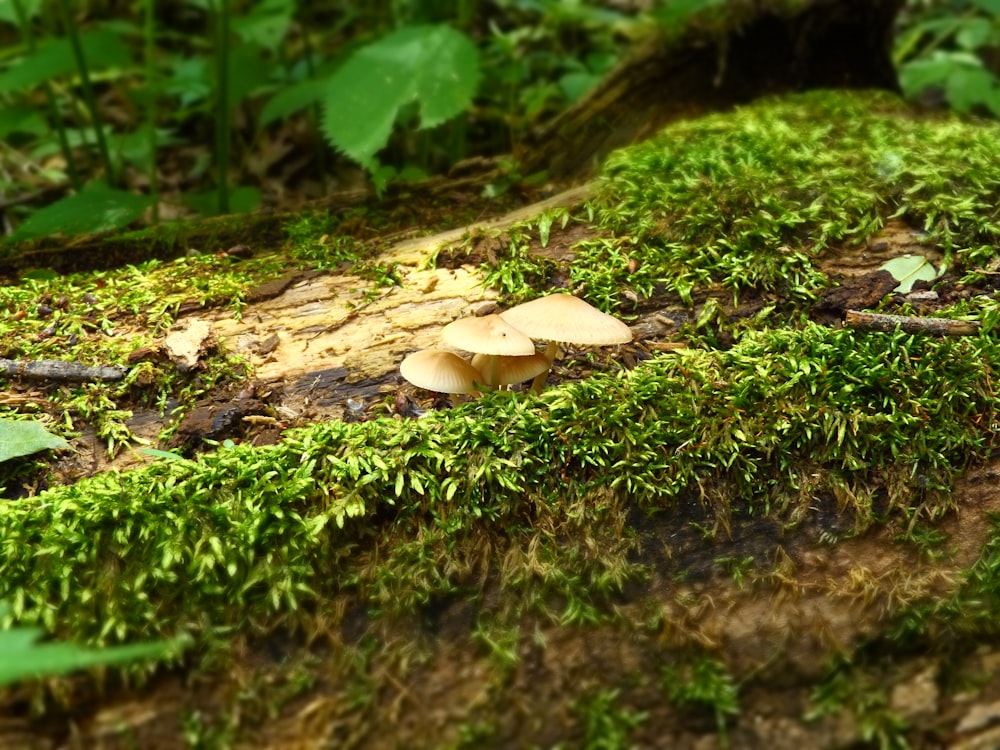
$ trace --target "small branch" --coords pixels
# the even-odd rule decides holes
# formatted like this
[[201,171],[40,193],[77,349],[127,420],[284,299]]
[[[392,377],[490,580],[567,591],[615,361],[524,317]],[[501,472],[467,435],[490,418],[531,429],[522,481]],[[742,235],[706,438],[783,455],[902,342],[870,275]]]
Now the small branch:
[[19,361],[15,360],[0,359],[0,374],[21,378],[62,382],[80,382],[95,381],[114,382],[122,380],[126,373],[126,369],[118,366],[87,366],[74,362],[58,360]]
[[979,331],[979,323],[974,321],[963,321],[950,319],[880,314],[848,310],[845,314],[844,326],[861,330],[871,330],[887,332],[894,331],[897,327],[907,333],[924,333],[940,336],[972,335]]

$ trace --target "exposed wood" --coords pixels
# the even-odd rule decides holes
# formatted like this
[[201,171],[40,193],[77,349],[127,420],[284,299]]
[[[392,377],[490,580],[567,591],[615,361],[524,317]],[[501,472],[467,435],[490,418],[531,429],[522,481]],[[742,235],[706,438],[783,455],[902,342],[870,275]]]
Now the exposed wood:
[[857,329],[890,332],[898,328],[908,333],[923,333],[940,336],[974,335],[979,329],[979,322],[938,318],[892,315],[849,310],[845,314],[844,326]]

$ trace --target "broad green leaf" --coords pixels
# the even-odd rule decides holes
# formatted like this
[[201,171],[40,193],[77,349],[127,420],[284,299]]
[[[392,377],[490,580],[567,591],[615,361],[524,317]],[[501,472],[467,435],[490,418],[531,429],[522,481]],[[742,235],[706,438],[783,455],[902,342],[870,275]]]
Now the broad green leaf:
[[251,42],[265,49],[272,51],[276,50],[284,39],[293,17],[295,10],[295,0],[258,0],[247,13],[232,20],[231,30],[245,42]]
[[[259,207],[261,195],[259,189],[251,186],[239,186],[231,189],[229,193],[229,208],[232,213],[247,213],[255,210]],[[181,196],[182,201],[189,207],[205,216],[217,215],[219,202],[218,191],[212,190],[198,193],[186,193]]]
[[934,281],[940,274],[924,256],[913,254],[908,254],[891,259],[880,266],[880,270],[887,270],[899,283],[894,291],[905,294],[910,291],[917,280]]
[[[0,631],[0,688],[25,679],[63,675],[80,669],[126,663],[141,659],[158,659],[175,655],[187,645],[187,639],[179,638],[174,640],[132,644],[101,649],[90,649],[69,643],[37,643],[44,631],[34,627],[16,627]],[[0,614],[6,614],[6,607],[0,607]]]
[[1000,16],[1000,0],[973,0],[973,4],[980,8],[982,10],[996,17]]
[[152,203],[153,198],[110,188],[103,183],[95,182],[87,185],[78,193],[50,205],[34,213],[11,235],[12,239],[20,240],[53,234],[71,235],[107,231],[121,228],[138,218]]
[[328,79],[324,110],[323,130],[330,143],[370,170],[375,166],[374,156],[387,142],[399,111],[407,105],[416,102],[419,106],[421,128],[433,127],[458,114],[469,106],[480,77],[478,54],[472,40],[446,25],[405,27],[358,50]]
[[64,439],[50,433],[39,422],[8,420],[0,420],[0,462],[6,461],[13,458],[25,456],[49,449],[69,449],[69,445]]
[[976,67],[968,66],[960,66],[955,68],[949,76],[945,88],[950,106],[957,111],[966,112],[979,105],[987,105],[997,85],[997,77],[981,65]]
[[962,23],[955,35],[955,42],[965,50],[974,51],[993,41],[996,35],[993,22],[985,18],[970,18]]
[[[17,12],[16,12],[13,0],[0,0],[0,21],[6,22],[15,26],[20,26]],[[21,0],[24,13],[28,19],[35,19],[39,14],[42,6],[43,0]]]
[[578,100],[603,77],[599,74],[587,72],[572,72],[564,75],[559,79],[559,85],[562,90],[564,95],[569,102],[574,102]]
[[899,79],[901,87],[905,95],[911,98],[919,95],[924,89],[934,86],[943,86],[955,64],[950,55],[934,54],[929,57],[919,59],[903,64],[899,69]]
[[0,138],[5,138],[12,133],[22,133],[36,135],[40,135],[49,131],[49,126],[36,107],[24,106],[14,106],[0,110]]
[[[229,72],[228,99],[228,105],[231,111],[257,89],[264,86],[268,83],[270,74],[270,65],[264,57],[261,48],[254,44],[240,44],[231,50],[227,68]],[[208,66],[205,71],[212,77],[211,81],[214,86],[214,71],[212,66]]]
[[668,0],[653,11],[653,15],[658,22],[669,28],[678,26],[683,24],[692,16],[699,12],[721,4],[724,0]]
[[291,115],[321,100],[329,85],[328,81],[323,79],[309,79],[287,86],[270,98],[261,111],[258,120],[261,127]]
[[[51,38],[41,42],[34,52],[21,59],[19,63],[0,74],[0,92],[31,89],[50,79],[74,72],[78,66],[67,38]],[[79,38],[88,68],[91,72],[110,67],[125,67],[131,63],[130,53],[121,36],[107,29],[96,29],[82,32]]]

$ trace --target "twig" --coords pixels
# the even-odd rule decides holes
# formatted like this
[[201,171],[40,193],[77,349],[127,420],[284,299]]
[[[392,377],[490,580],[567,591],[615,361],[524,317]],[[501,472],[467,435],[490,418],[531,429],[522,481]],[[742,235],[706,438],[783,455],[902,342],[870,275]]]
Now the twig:
[[940,336],[972,335],[979,331],[979,323],[975,321],[965,321],[941,318],[890,315],[848,310],[845,314],[844,326],[861,330],[870,330],[890,332],[898,328],[907,333],[924,333]]
[[16,360],[0,359],[0,373],[13,377],[62,382],[80,382],[95,381],[114,382],[122,380],[126,373],[125,368],[117,366],[87,366],[74,362],[59,360],[20,361]]

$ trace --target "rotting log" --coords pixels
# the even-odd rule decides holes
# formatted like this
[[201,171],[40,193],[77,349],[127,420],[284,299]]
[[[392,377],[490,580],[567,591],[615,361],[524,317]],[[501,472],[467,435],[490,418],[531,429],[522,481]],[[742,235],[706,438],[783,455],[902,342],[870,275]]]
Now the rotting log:
[[590,173],[610,150],[644,139],[674,120],[695,117],[768,95],[818,88],[872,88],[899,91],[891,53],[894,19],[904,3],[900,0],[815,0],[791,3],[771,0],[748,0],[727,3],[724,19],[688,25],[676,39],[659,35],[646,41],[579,102],[525,139],[520,157],[524,173],[545,169],[558,180]]

